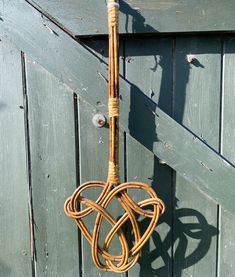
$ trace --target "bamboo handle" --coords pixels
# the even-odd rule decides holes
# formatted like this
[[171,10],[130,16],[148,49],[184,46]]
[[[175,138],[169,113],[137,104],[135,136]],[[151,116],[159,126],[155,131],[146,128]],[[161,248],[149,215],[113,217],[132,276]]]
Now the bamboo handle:
[[119,12],[119,5],[118,0],[109,0],[107,5],[108,11],[108,18],[109,40],[109,88],[108,92],[109,98],[108,102],[109,124],[110,131],[109,146],[110,144],[109,153],[108,183],[115,185],[119,184],[120,180],[119,179],[119,41],[118,34]]

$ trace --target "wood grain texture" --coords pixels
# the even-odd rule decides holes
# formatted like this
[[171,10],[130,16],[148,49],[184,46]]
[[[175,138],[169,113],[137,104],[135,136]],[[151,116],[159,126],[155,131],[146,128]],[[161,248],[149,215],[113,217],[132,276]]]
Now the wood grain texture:
[[[92,122],[92,117],[97,111],[95,108],[81,98],[79,101],[79,121],[80,161],[80,170],[81,184],[90,180],[106,181],[108,172],[108,160],[109,150],[108,146],[109,142],[109,132],[107,128],[96,128]],[[82,255],[83,271],[86,276],[109,276],[116,276],[116,274],[103,272],[97,269],[93,263],[91,255],[91,249],[89,244],[84,237],[82,239]],[[108,207],[108,211],[116,218],[122,214],[123,210],[118,202],[119,201],[112,201]],[[110,230],[110,225],[103,221],[100,234],[100,243],[101,245]],[[85,191],[84,196],[92,200],[96,200],[101,192],[99,188]],[[88,216],[84,221],[91,232],[94,226],[96,214],[94,213]],[[111,253],[120,254],[120,243],[116,237],[111,244],[110,249]],[[124,162],[120,158],[121,180],[122,182],[124,178]],[[123,151],[123,135],[120,138],[120,151]],[[120,156],[123,158],[123,152]],[[124,273],[119,276],[125,276]]]
[[[230,212],[235,213],[234,196],[234,129],[233,124],[234,102],[234,37],[225,40],[224,56],[221,150],[222,158],[218,153],[220,134],[220,91],[221,41],[216,37],[189,37],[176,39],[176,56],[171,54],[173,44],[171,39],[127,39],[126,58],[124,62],[127,66],[121,73],[128,81],[121,79],[122,129],[127,132],[127,176],[130,181],[137,179],[153,185],[168,205],[168,211],[151,239],[144,249],[139,265],[130,272],[129,276],[172,276],[226,276],[234,276],[234,217]],[[28,192],[24,130],[23,100],[20,52],[5,42],[9,39],[49,70],[51,74],[31,59],[27,59],[27,81],[29,110],[30,144],[32,168],[33,202],[35,220],[36,264],[37,276],[80,276],[97,276],[107,275],[96,270],[91,261],[90,248],[86,241],[82,242],[82,257],[79,248],[76,227],[63,213],[63,202],[76,186],[76,175],[80,175],[82,182],[95,178],[106,180],[108,153],[108,129],[94,129],[91,123],[92,115],[97,112],[106,113],[107,60],[106,41],[91,43],[88,50],[71,38],[62,30],[23,1],[14,1],[1,2],[1,33],[3,40],[0,44],[0,58],[2,62],[0,80],[1,90],[0,94],[1,158],[2,167],[0,204],[3,223],[0,228],[0,246],[4,251],[0,256],[0,276],[31,276],[27,204],[29,200]],[[200,23],[203,31],[219,30],[218,23],[227,28],[234,18],[228,14],[234,10],[232,1],[224,1],[222,10],[216,0],[210,8],[207,1],[200,1],[192,8],[193,1],[187,5],[188,10],[180,9],[177,17],[179,21],[172,23],[166,13],[170,14],[183,4],[169,8],[168,2],[129,0],[125,7],[129,21],[124,32],[164,32],[164,26],[170,26],[172,31],[184,32],[186,25],[189,31],[196,31]],[[73,91],[79,95],[79,133],[74,134]],[[60,21],[61,8],[56,6],[55,17],[75,35],[80,26],[73,27],[73,21]],[[160,165],[154,155],[158,155],[164,161],[179,172],[176,177],[175,199],[170,167]],[[175,80],[174,107],[176,122],[170,118],[172,105],[171,87]],[[92,32],[95,23],[98,34],[103,32],[97,22],[90,22],[84,32]],[[79,4],[69,0],[62,16],[68,16],[67,11]],[[76,148],[79,148],[81,165],[75,168]],[[111,209],[117,216],[122,212],[117,208],[117,203],[112,203]],[[187,54],[196,55],[192,64],[187,63]],[[92,191],[87,194],[95,199],[97,192]],[[113,251],[119,251],[117,242],[113,244]],[[150,14],[160,12],[161,16],[154,18]],[[178,204],[173,215],[171,209],[173,204]],[[97,2],[97,10],[101,5],[103,10],[104,2]],[[86,220],[91,229],[93,218]],[[50,6],[55,5],[54,1],[43,2]],[[221,213],[216,202],[223,204]],[[133,9],[133,5],[140,8],[140,13]],[[76,135],[80,141],[74,146]],[[176,70],[174,76],[171,58]],[[108,226],[102,230],[104,237]],[[13,203],[10,207],[6,205],[7,201]],[[122,152],[122,162],[126,153]],[[135,194],[136,200],[142,196]],[[203,9],[201,4],[209,6]],[[122,150],[124,142],[121,136]],[[174,242],[174,254],[171,246]],[[106,20],[104,16],[99,22]],[[127,23],[122,19],[121,24]]]
[[[177,38],[175,50],[175,78],[174,101],[174,115],[177,121],[181,123],[199,136],[215,149],[219,149],[220,137],[220,85],[221,63],[221,38],[208,38],[196,37],[194,38]],[[175,191],[176,203],[176,209],[174,213],[174,272],[175,276],[216,276],[217,246],[217,221],[218,211],[216,203],[197,190],[196,187],[185,180],[176,173]],[[190,64],[187,55],[192,54],[194,58]]]
[[218,209],[216,203],[179,175],[176,175],[175,186],[175,205],[173,229],[173,247],[174,251],[173,258],[173,268],[174,276],[196,276],[216,276],[217,268],[217,237],[219,233],[217,226]]
[[75,154],[74,113],[73,95],[72,91],[47,71],[27,56],[26,61],[27,92],[29,113],[29,130],[30,140],[32,191],[35,228],[36,268],[36,276],[79,276],[80,271],[79,264],[78,237],[76,226],[64,213],[63,208],[64,202],[68,196],[76,188]]
[[[234,105],[235,103],[235,97],[234,93],[235,87],[234,75],[235,57],[235,41],[233,37],[228,37],[224,39],[223,56],[223,74],[222,97],[221,140],[221,153],[234,164],[235,162],[235,149],[234,151],[235,143],[234,119],[235,113]],[[220,276],[234,276],[234,258],[235,244],[234,240],[235,232],[235,219],[234,214],[232,214],[227,211],[221,206],[220,227],[221,237],[219,243],[219,265],[218,269]],[[234,187],[235,181],[234,181],[229,184],[232,187]]]
[[235,108],[234,110],[235,100],[234,94],[235,86],[234,74],[235,58],[235,40],[232,36],[225,39],[224,46],[224,62],[223,85],[223,91],[222,124],[222,153],[231,163],[235,164],[235,151],[234,147],[235,135],[235,129],[233,123],[233,119],[235,115]]
[[[128,181],[140,181],[148,184],[155,190],[157,194],[164,202],[166,206],[166,210],[165,214],[161,216],[159,222],[150,238],[146,243],[142,249],[140,258],[137,265],[128,272],[128,276],[132,277],[137,276],[143,277],[148,276],[152,277],[157,276],[163,277],[172,276],[172,262],[173,264],[172,250],[172,175],[171,169],[165,165],[161,165],[156,157],[149,151],[128,135],[127,138],[127,173]],[[147,196],[143,191],[135,190],[130,190],[128,192],[136,202],[140,201],[146,198]],[[145,231],[149,223],[148,219],[140,216],[139,223],[141,234]],[[130,233],[130,243],[133,239],[133,233]]]
[[[142,38],[132,38],[126,39],[125,48],[125,80],[131,84],[131,100],[133,100],[130,104],[130,108],[136,104],[134,104],[135,98],[135,86],[149,98],[158,105],[158,107],[170,116],[172,112],[172,100],[173,78],[173,62],[172,58],[173,50],[173,39],[169,38],[148,38],[147,41]],[[129,116],[135,117],[130,109]],[[129,130],[131,134],[130,123],[129,123]],[[129,119],[131,122],[132,118]]]
[[218,276],[233,276],[234,274],[234,258],[235,244],[234,239],[235,233],[234,229],[235,223],[235,216],[226,210],[225,211],[222,207],[221,211],[220,228],[221,237],[219,243],[220,243],[219,248],[219,259],[218,272]]
[[[129,126],[130,135],[127,136],[127,177],[129,182],[134,181],[138,181],[146,183],[153,187],[160,198],[164,200],[167,211],[160,219],[159,223],[149,240],[143,248],[141,257],[137,266],[130,270],[128,276],[132,277],[137,276],[165,276],[171,276],[172,272],[172,255],[171,257],[172,233],[171,225],[172,219],[172,212],[171,201],[172,193],[171,189],[172,181],[172,173],[170,168],[165,165],[160,165],[156,157],[149,150],[129,136],[133,134],[140,135],[145,131],[139,125],[138,119],[136,119],[138,107],[135,96],[138,89],[145,92],[147,96],[153,100],[161,108],[167,113],[171,115],[172,101],[173,70],[172,53],[173,40],[169,39],[149,39],[147,44],[143,39],[132,39],[126,39],[125,46],[125,79],[132,84],[131,92],[129,118]],[[142,120],[152,129],[152,133],[146,133],[145,136],[148,136],[149,148],[151,148],[157,139],[157,134],[155,131],[155,123],[153,118],[147,113],[141,113]],[[143,191],[135,190],[130,190],[129,193],[136,202],[143,200],[146,196]],[[148,225],[148,219],[141,217],[139,221],[141,233],[145,230]],[[131,241],[133,234],[130,234]]]
[[[174,112],[176,121],[188,128],[214,149],[218,151],[219,145],[219,138],[220,126],[219,122],[220,116],[220,90],[221,60],[221,41],[220,37],[199,37],[193,38],[177,38],[176,42],[175,57],[175,75]],[[193,61],[190,64],[187,59],[189,55],[194,57]]]
[[[233,18],[233,11],[235,8],[235,3],[231,0],[226,0],[222,2],[218,0],[194,1],[187,0],[183,1],[178,0],[170,1],[140,0],[120,0],[120,33],[154,33],[158,32],[162,33],[177,32],[228,31],[233,31],[235,28],[235,22]],[[74,35],[88,35],[107,34],[107,20],[105,15],[106,9],[106,2],[98,0],[64,0],[60,1],[52,0],[29,0],[29,2],[50,14],[54,18]]]
[[10,44],[4,42],[0,42],[0,60],[1,64],[0,71],[0,160],[1,167],[0,182],[0,215],[1,219],[0,230],[0,246],[1,250],[0,257],[0,275],[10,277],[31,276],[31,259],[30,246],[29,223],[29,216],[28,205],[29,201],[28,182],[26,160],[24,113],[22,74],[21,53]]
[[[100,112],[100,107],[104,107],[107,105],[108,97],[108,86],[107,82],[104,78],[102,81],[106,83],[105,94],[105,98],[102,98],[98,91],[95,92],[97,98],[96,107],[93,106],[78,96],[78,108],[79,126],[78,130],[79,134],[80,164],[80,184],[90,180],[106,181],[108,176],[109,146],[109,125],[107,124],[102,128],[97,128],[92,124],[92,119],[95,114]],[[91,253],[91,249],[89,244],[84,237],[82,239],[82,257],[83,271],[86,276],[116,276],[115,273],[108,272],[103,272],[97,269],[93,263]],[[108,56],[108,45],[106,40],[94,40],[86,42],[86,47],[93,53],[106,63]],[[119,153],[120,157],[120,174],[121,182],[124,182],[124,178],[125,174],[124,169],[124,138],[122,133],[120,131],[120,149]],[[118,201],[111,201],[107,208],[110,213],[116,218],[122,214],[124,210],[120,205]],[[100,244],[102,245],[107,234],[110,230],[110,225],[105,221],[103,221],[100,234]],[[116,236],[110,246],[111,253],[121,254],[120,243]],[[97,199],[101,191],[100,189],[93,189],[85,192],[84,195],[90,199],[95,200]],[[96,214],[94,213],[85,219],[85,221],[89,229],[92,230],[94,226]],[[99,73],[102,69],[103,65],[101,62],[96,69]],[[120,43],[120,53],[122,56],[122,40]],[[88,76],[88,79],[92,82],[92,76]],[[125,276],[124,272],[121,276]]]
[[[97,57],[93,56],[81,45],[74,41],[60,29],[46,19],[38,12],[24,2],[12,1],[4,4],[4,20],[1,31],[3,38],[7,38],[15,43],[47,68],[51,72],[59,78],[95,106],[97,105],[97,95],[93,91],[99,91],[99,99],[105,104],[106,92],[107,65]],[[142,92],[137,90],[136,97],[136,101],[140,117],[142,113],[148,114],[154,118],[159,140],[149,150],[165,161],[169,166],[178,171],[188,179],[198,184],[199,188],[231,211],[235,210],[232,199],[235,193],[227,183],[232,182],[235,170],[233,166],[226,161],[193,134],[189,132],[178,124],[164,113],[150,100],[144,97]],[[120,120],[122,126],[128,133],[128,115],[130,99],[130,91],[131,85],[120,79],[120,86],[122,93],[122,99],[121,104],[122,116]],[[147,147],[150,145],[146,138],[148,133],[154,131],[142,119],[137,117],[138,125],[144,125],[143,132],[133,137]],[[99,106],[99,111],[107,111],[107,106]],[[170,130],[174,130],[175,137],[169,135]],[[92,82],[88,82],[87,75],[92,76]],[[188,155],[187,151],[190,147],[193,154]],[[227,194],[231,195],[231,199],[227,199]],[[50,32],[47,27],[48,27],[55,32]],[[65,58],[64,53],[69,53]],[[228,180],[225,185],[224,179]],[[223,189],[220,183],[224,184]],[[98,66],[101,70],[97,71]]]

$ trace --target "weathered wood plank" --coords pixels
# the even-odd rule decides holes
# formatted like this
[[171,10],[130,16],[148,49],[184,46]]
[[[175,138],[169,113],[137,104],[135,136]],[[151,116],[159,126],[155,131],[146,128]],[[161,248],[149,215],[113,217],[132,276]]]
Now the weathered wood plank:
[[[202,37],[183,38],[176,38],[175,61],[175,71],[174,108],[175,110],[174,117],[176,121],[189,129],[216,150],[219,148],[219,135],[220,125],[219,123],[220,115],[219,111],[220,107],[220,89],[221,59],[221,37]],[[190,56],[194,58],[190,64]]]
[[[139,265],[134,267],[128,274],[129,277],[140,276],[171,276],[172,272],[172,258],[171,254],[172,236],[171,224],[172,220],[172,214],[171,199],[172,193],[171,189],[172,185],[172,173],[170,168],[166,166],[160,165],[156,157],[142,145],[128,135],[127,138],[127,173],[128,181],[142,181],[152,186],[156,191],[160,198],[162,198],[166,204],[167,208],[166,214],[161,218],[158,226],[151,237],[142,250],[142,256],[139,261]],[[142,91],[143,91],[167,113],[171,115],[172,103],[172,97],[173,73],[172,51],[173,41],[170,39],[149,39],[147,44],[143,39],[132,39],[126,39],[125,46],[125,77],[128,82],[132,83]],[[131,91],[129,119],[129,126],[130,134],[135,130],[137,125],[135,109],[135,88]],[[156,139],[157,135],[155,132],[155,121],[149,117],[145,118],[146,114],[141,115],[148,125],[152,126],[152,133],[147,134],[151,138],[152,144]],[[130,190],[129,193],[137,202],[147,196],[137,190]],[[141,232],[148,226],[148,219],[140,219]],[[153,147],[149,144],[149,148]]]
[[0,182],[0,216],[1,220],[0,229],[0,246],[1,250],[0,257],[0,275],[9,277],[20,276],[31,276],[32,271],[31,266],[30,240],[29,229],[29,217],[28,208],[29,200],[28,183],[26,163],[24,112],[21,55],[21,53],[11,45],[4,42],[0,42],[0,60],[1,64],[0,71],[0,160],[1,167]]
[[225,276],[233,276],[234,274],[234,261],[235,243],[234,239],[235,233],[235,216],[222,208],[221,210],[220,229],[221,236],[220,240],[219,251],[219,261],[218,272],[218,276],[222,277]]
[[[80,162],[80,172],[81,184],[90,180],[97,180],[106,182],[107,178],[108,165],[109,143],[109,132],[108,128],[96,128],[92,122],[92,117],[97,113],[96,109],[85,101],[81,99],[79,101],[79,120]],[[107,273],[99,271],[93,263],[91,253],[91,247],[84,237],[82,237],[82,257],[83,271],[86,276],[107,276]],[[124,212],[118,201],[112,201],[108,207],[108,209],[114,217],[114,218],[119,216]],[[84,194],[88,199],[96,200],[101,192],[101,189],[95,189],[87,190]],[[110,225],[108,225],[106,221],[103,221],[100,238],[100,246],[110,230]],[[94,213],[83,220],[85,223],[91,232],[92,232],[94,226],[96,214]],[[115,238],[110,247],[111,254],[112,253],[120,254],[120,242]],[[120,166],[122,173],[121,180],[124,181],[123,170],[123,160],[121,160],[121,166]],[[109,276],[116,276],[116,273],[108,273]],[[122,140],[121,146],[123,145],[123,138],[121,135],[121,142]],[[123,151],[123,147],[120,146],[120,151]],[[125,274],[121,274],[120,276],[125,276]]]
[[217,237],[219,234],[217,227],[217,219],[218,211],[216,203],[198,190],[186,180],[177,174],[176,177],[176,186],[175,205],[173,229],[173,245],[174,251],[173,258],[174,256],[173,268],[174,276],[184,277],[193,276],[216,276],[217,264]]
[[[230,182],[233,182],[234,173],[231,172],[231,180],[228,173],[226,175],[224,165],[232,168],[232,172],[235,168],[224,160],[223,161],[223,168],[217,168],[219,159],[223,159],[218,155],[210,154],[209,147],[203,149],[200,147],[206,144],[202,144],[198,137],[194,135],[190,138],[189,132],[183,129],[179,132],[177,132],[177,128],[175,128],[162,121],[162,111],[153,104],[150,104],[157,109],[153,115],[153,109],[150,108],[148,114],[148,109],[150,101],[143,98],[137,88],[138,87],[133,87],[133,95],[132,100],[134,100],[135,112],[135,128],[130,131],[131,135],[144,145],[145,145],[155,153],[156,153],[158,157],[166,161],[170,165],[174,164],[173,168],[180,171],[180,174],[187,178],[189,171],[194,172],[193,176],[191,175],[193,183],[196,183],[198,188],[207,193],[213,198],[221,203],[222,198],[224,198],[223,204],[231,207],[231,205],[227,202],[233,199],[226,196],[228,192],[233,194],[233,190],[224,184],[223,189],[218,183],[225,183],[222,178],[226,180],[230,179]],[[151,133],[152,125],[146,124],[147,122],[151,122],[151,118],[155,118],[157,141],[152,142],[152,138]],[[201,148],[200,155],[197,147],[194,147],[194,143],[198,145],[199,140],[201,145],[199,148]],[[129,114],[123,113],[126,118],[124,122],[128,122]],[[181,131],[187,133],[187,139],[182,135]],[[169,132],[163,140],[163,136],[164,131]],[[202,185],[202,179],[204,179],[204,188]],[[179,144],[175,145],[174,141],[178,141]],[[215,196],[219,191],[220,189],[220,195]],[[122,102],[126,101],[125,97]],[[219,175],[217,170],[220,170]],[[130,99],[128,102],[131,103]]]
[[76,186],[75,157],[74,112],[73,113],[74,104],[71,90],[34,61],[27,57],[26,62],[27,91],[29,114],[29,125],[31,160],[31,175],[35,230],[36,262],[36,272],[37,276],[79,276],[80,269],[79,264],[78,241],[77,229],[73,221],[65,215],[63,208],[64,202]]
[[[93,91],[102,91],[100,96],[103,103],[106,99],[107,84],[104,79],[107,75],[107,64],[98,58],[92,55],[84,46],[73,39],[54,24],[47,18],[24,1],[19,1],[13,0],[13,1],[5,3],[4,8],[0,7],[3,21],[0,21],[1,25],[0,32],[2,39],[6,38],[16,44],[18,48],[23,50],[50,72],[66,84],[73,90],[81,95],[89,95],[93,100],[89,99],[91,103],[95,106],[97,101],[97,96]],[[93,82],[87,79],[88,74],[93,77]],[[103,110],[107,109],[104,105]],[[97,72],[97,68],[101,69]]]
[[[232,162],[235,163],[235,136],[234,121],[235,111],[234,107],[235,101],[235,96],[234,92],[235,88],[234,72],[235,60],[235,41],[234,37],[229,37],[224,40],[223,55],[224,58],[223,61],[224,70],[223,75],[222,107],[221,138],[221,151],[224,156]],[[234,260],[235,244],[234,240],[235,232],[235,216],[226,211],[222,207],[220,221],[221,235],[219,249],[220,258],[219,263],[219,276],[234,276]],[[234,187],[234,182],[229,184],[232,187]]]
[[[0,30],[2,37],[11,40],[46,68],[95,106],[96,106],[98,101],[100,111],[106,111],[108,107],[100,105],[100,103],[105,103],[106,95],[106,88],[107,84],[104,77],[107,77],[107,66],[104,62],[102,68],[100,65],[100,59],[92,55],[78,43],[74,41],[60,29],[49,21],[41,17],[41,14],[24,2],[19,2],[15,0],[5,3],[3,17],[2,27]],[[178,171],[188,179],[196,183],[199,188],[231,211],[235,211],[233,200],[235,193],[228,184],[233,183],[235,171],[234,167],[218,155],[194,135],[171,119],[137,89],[136,90],[136,109],[138,125],[144,132],[138,133],[138,129],[131,135],[145,146],[152,145],[149,149],[160,158],[165,160],[168,165]],[[124,129],[128,132],[128,120],[130,91],[133,86],[121,79],[120,84],[122,96],[121,107],[122,105],[122,112],[121,123]],[[159,140],[153,143],[148,141],[148,133],[154,132],[146,123],[140,118],[143,113],[149,114],[149,116],[154,118]],[[88,73],[92,78],[92,83],[87,79]],[[99,101],[94,91],[99,91]],[[98,67],[103,69],[98,72],[96,70]],[[51,33],[47,27],[55,31]],[[191,148],[190,155],[188,153],[188,148]],[[175,135],[171,136],[172,131]],[[227,195],[232,197],[228,199]]]
[[235,86],[234,72],[235,58],[235,37],[229,37],[225,39],[224,50],[224,71],[223,88],[224,92],[223,97],[223,108],[222,121],[223,119],[222,126],[222,154],[230,161],[235,164],[235,149],[234,145],[235,139],[235,130],[233,122],[233,118],[235,117],[235,108],[234,110],[235,100],[234,94]]
[[[107,178],[109,150],[109,134],[108,123],[102,128],[97,128],[93,125],[92,120],[93,116],[98,112],[100,106],[104,105],[104,103],[99,98],[99,92],[96,90],[97,98],[97,108],[94,108],[93,106],[82,99],[79,99],[78,103],[79,119],[79,129],[80,155],[80,182],[83,183],[90,180],[97,180],[106,182]],[[91,249],[89,244],[83,236],[82,241],[82,256],[83,272],[90,276],[107,276],[107,273],[98,270],[93,263],[91,253]],[[92,40],[85,45],[101,59],[107,62],[108,49],[107,40]],[[120,133],[120,166],[121,180],[123,183],[125,174],[124,171],[124,138],[122,133]],[[123,209],[117,200],[114,200],[108,206],[108,211],[116,218],[123,214]],[[106,221],[103,221],[100,234],[100,244],[101,246],[111,227]],[[110,252],[113,253],[120,254],[121,249],[119,241],[116,236],[110,246]],[[97,188],[83,192],[90,199],[96,200],[101,192],[101,190]],[[85,219],[86,224],[91,232],[93,231],[96,214],[94,213]],[[92,81],[92,76],[87,76],[91,83]],[[116,276],[116,273],[108,273],[111,276]],[[102,64],[95,69],[99,71]],[[122,50],[122,42],[120,42],[120,47]],[[105,104],[107,103],[107,99],[105,99]],[[125,276],[125,274],[121,274],[121,276]]]
[[[222,2],[218,0],[194,1],[187,0],[183,1],[178,0],[170,1],[140,0],[120,0],[120,33],[164,33],[175,32],[232,31],[235,29],[235,22],[233,16],[233,11],[235,7],[234,1],[226,0]],[[34,5],[47,12],[74,35],[88,35],[107,34],[107,20],[105,15],[106,11],[106,2],[98,0],[65,0],[61,1],[51,0],[28,0]]]
[[[173,39],[169,38],[148,38],[148,40],[141,38],[134,38],[130,39],[126,39],[125,54],[125,78],[131,85],[131,97],[129,121],[135,121],[135,114],[132,114],[131,108],[135,105],[135,86],[154,102],[167,114],[171,116],[172,110],[172,99],[173,77],[173,64],[172,60],[173,44]],[[156,134],[154,131],[155,127],[153,127],[154,137]],[[129,123],[129,129],[131,129],[130,122]]]
[[[220,85],[221,63],[221,38],[215,38],[196,37],[192,38],[177,38],[175,50],[175,78],[174,101],[174,116],[177,121],[187,127],[204,140],[215,149],[219,149],[220,135]],[[217,246],[217,213],[218,211],[216,203],[204,195],[188,182],[181,177],[176,172],[175,192],[177,201],[177,205],[174,214],[174,242],[177,242],[174,247],[174,276],[216,276]],[[193,62],[189,63],[189,54],[194,56]]]
[[[127,163],[128,181],[140,181],[149,184],[156,192],[166,205],[166,213],[161,217],[159,222],[151,237],[146,243],[142,250],[140,259],[137,265],[128,272],[128,276],[132,277],[137,276],[143,277],[148,276],[152,277],[157,276],[163,277],[172,276],[172,196],[172,178],[171,169],[165,165],[161,165],[158,160],[154,155],[135,140],[128,135],[127,138]],[[131,190],[128,192],[136,202],[145,199],[146,195],[143,191]],[[140,217],[139,224],[141,232],[143,234],[149,223],[148,219]],[[133,240],[132,236],[130,236],[130,240]]]
[[[96,128],[92,122],[92,118],[99,110],[99,106],[104,105],[100,99],[99,91],[96,92],[98,100],[96,108],[82,99],[80,98],[78,107],[79,113],[79,126],[80,124],[79,132],[80,150],[81,178],[81,183],[91,180],[107,181],[109,149],[109,135],[108,124],[103,128]],[[83,263],[83,271],[86,276],[116,276],[116,274],[102,272],[95,267],[92,260],[90,244],[82,237],[83,245],[82,243]],[[85,44],[90,50],[98,55],[102,59],[107,63],[108,47],[107,40],[93,40]],[[120,131],[120,174],[121,180],[123,183],[125,178],[124,167],[124,137],[122,131]],[[123,214],[124,210],[120,206],[119,201],[112,201],[108,207],[108,209],[114,217],[118,217]],[[101,246],[111,226],[104,221],[103,220],[100,238],[100,242]],[[120,254],[120,241],[115,237],[110,247],[110,252],[113,253]],[[96,200],[98,197],[101,191],[100,189],[92,189],[84,194],[90,199]],[[85,219],[85,221],[92,233],[95,221],[95,213],[92,215]],[[122,41],[120,41],[120,54],[122,54]],[[87,76],[92,81],[93,76]],[[120,59],[120,65],[122,63],[122,59]],[[121,276],[125,276],[125,274],[121,274]],[[100,67],[96,69],[99,71]]]

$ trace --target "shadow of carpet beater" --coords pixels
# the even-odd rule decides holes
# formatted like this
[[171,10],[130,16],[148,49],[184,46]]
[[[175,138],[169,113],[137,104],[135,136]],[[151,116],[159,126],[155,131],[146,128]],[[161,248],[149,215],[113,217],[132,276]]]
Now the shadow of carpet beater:
[[[70,217],[75,220],[82,233],[91,245],[92,257],[95,264],[101,270],[119,273],[125,272],[135,265],[140,256],[140,250],[149,238],[154,230],[160,216],[165,210],[164,204],[157,196],[155,192],[149,185],[139,182],[134,182],[120,183],[119,174],[119,79],[119,53],[118,25],[119,5],[117,0],[108,0],[109,49],[109,99],[108,103],[110,136],[108,175],[107,182],[95,181],[90,181],[79,186],[72,195],[66,201],[64,207],[65,213]],[[123,215],[116,220],[106,209],[113,198],[116,198],[125,211]],[[123,229],[123,225],[128,219],[131,224],[133,229],[134,243],[132,248],[130,249]],[[128,195],[127,190],[136,189],[142,190],[150,197],[137,203]],[[103,246],[98,245],[102,221],[106,220],[112,227],[105,240]],[[81,195],[84,191],[91,188],[102,188],[102,192],[95,202]],[[108,251],[112,240],[117,234],[121,247],[121,255],[113,255]],[[97,212],[93,233],[90,232],[82,219],[93,212]],[[149,224],[142,235],[140,231],[135,214],[138,214],[151,219]],[[80,211],[79,204],[85,205],[87,207]],[[143,208],[152,206],[152,210]]]

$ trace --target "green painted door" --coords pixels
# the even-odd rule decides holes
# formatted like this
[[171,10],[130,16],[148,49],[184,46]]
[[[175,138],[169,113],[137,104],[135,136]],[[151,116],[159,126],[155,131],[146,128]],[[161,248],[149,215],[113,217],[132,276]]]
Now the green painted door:
[[[185,1],[121,0],[120,5],[120,100],[121,104],[120,153],[121,181],[143,181],[153,187],[166,204],[167,209],[150,239],[143,248],[141,258],[136,266],[123,276],[198,277],[234,277],[235,229],[235,135],[234,120],[235,88],[234,75],[235,69],[234,2],[230,0]],[[116,274],[99,272],[93,264],[89,246],[71,219],[67,218],[63,210],[63,203],[78,185],[91,179],[106,180],[108,155],[108,127],[96,128],[91,121],[96,112],[107,115],[107,72],[108,48],[105,1],[95,0],[46,1],[42,0],[0,1],[0,159],[1,163],[0,200],[0,277],[33,277],[37,276],[60,277],[71,277],[116,276]],[[115,201],[110,208],[117,218],[123,211]],[[85,220],[91,231],[94,221],[94,214]],[[145,218],[139,218],[142,231],[149,225]],[[88,196],[95,200],[100,191],[92,190]],[[143,196],[135,192],[129,192],[137,202]],[[120,247],[117,240],[112,246],[112,251],[119,251]],[[131,244],[133,234],[126,225],[127,235]],[[104,226],[101,241],[109,230],[109,226]]]

